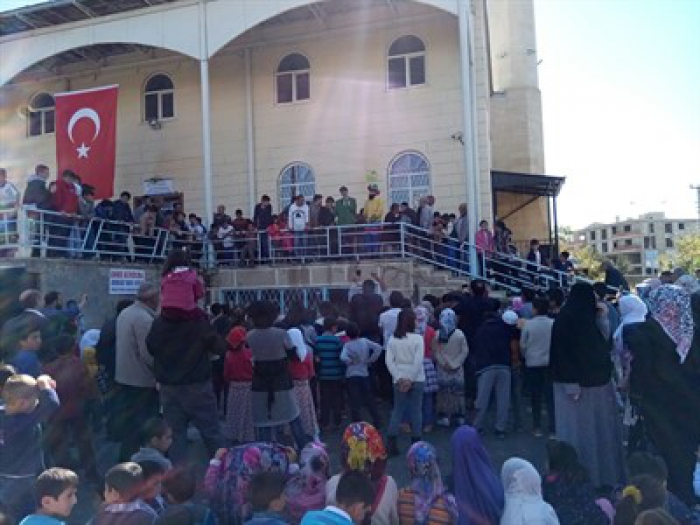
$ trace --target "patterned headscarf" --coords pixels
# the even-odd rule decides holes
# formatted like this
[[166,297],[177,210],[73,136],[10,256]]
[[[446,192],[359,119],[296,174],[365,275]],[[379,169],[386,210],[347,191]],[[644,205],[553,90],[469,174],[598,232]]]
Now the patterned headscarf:
[[416,334],[424,335],[426,330],[430,314],[427,309],[423,306],[417,306],[414,310],[416,317]]
[[456,328],[456,315],[453,309],[447,308],[441,311],[439,322],[440,325],[439,330],[439,341],[442,343],[446,343]]
[[447,493],[443,485],[435,448],[431,444],[421,441],[414,444],[409,450],[407,454],[408,469],[411,477],[411,488],[414,494],[415,524],[423,525],[428,521],[431,509],[437,499],[442,497],[453,522],[456,521],[458,513],[456,501],[451,494]]
[[692,342],[694,331],[694,325],[691,307],[691,295],[683,288],[673,285],[664,285],[651,292],[649,296],[650,310],[652,315],[676,345],[676,350],[680,358],[680,362],[683,363],[689,351]]
[[297,524],[307,512],[313,510],[320,510],[324,508],[326,496],[325,490],[329,474],[330,463],[328,454],[324,446],[314,442],[305,446],[300,455],[300,470],[287,484],[286,490],[287,502],[287,510]]
[[381,435],[374,426],[364,422],[351,423],[344,431],[341,446],[341,463],[345,471],[353,470],[362,472],[370,477],[373,481],[377,481],[384,476],[386,465],[387,453]]

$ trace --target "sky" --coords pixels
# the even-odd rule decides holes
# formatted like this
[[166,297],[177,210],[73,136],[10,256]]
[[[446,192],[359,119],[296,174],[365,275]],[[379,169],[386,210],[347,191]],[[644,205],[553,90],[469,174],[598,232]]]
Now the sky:
[[[576,228],[595,222],[608,222],[652,211],[664,211],[673,218],[693,218],[697,216],[697,193],[689,187],[700,183],[700,9],[700,0],[535,0],[539,76],[543,105],[546,173],[567,177],[558,203],[560,224]],[[0,0],[0,11],[40,2],[45,0]]]
[[567,177],[559,202],[559,224],[579,228],[593,222],[611,222],[617,217],[635,217],[648,211],[663,211],[674,218],[693,218],[697,216],[697,194],[689,185],[700,184],[700,13],[700,0],[535,0],[539,77],[543,103],[546,173]]

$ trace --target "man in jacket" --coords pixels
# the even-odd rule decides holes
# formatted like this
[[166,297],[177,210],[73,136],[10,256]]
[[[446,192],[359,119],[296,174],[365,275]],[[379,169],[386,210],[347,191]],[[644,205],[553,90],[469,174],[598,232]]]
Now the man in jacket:
[[[42,164],[38,164],[35,169],[35,173],[29,176],[23,198],[22,204],[41,210],[50,209],[51,203],[51,194],[46,184],[50,174],[48,167]],[[31,257],[40,257],[41,253],[40,245],[45,232],[41,228],[42,222],[37,220],[31,225],[32,229],[32,244],[38,247],[32,248]],[[37,219],[40,217],[35,213],[29,213],[30,219]]]
[[505,312],[502,317],[498,316],[498,304],[490,303],[483,323],[476,333],[474,340],[475,366],[477,377],[477,393],[476,406],[477,412],[473,427],[482,432],[488,410],[491,396],[495,390],[496,404],[496,412],[495,433],[497,437],[504,437],[509,413],[511,381],[511,345],[514,335],[513,325],[517,322],[517,314],[512,311]]
[[163,409],[163,416],[173,431],[173,441],[170,451],[171,459],[176,463],[187,462],[187,431],[188,425],[191,421],[200,432],[211,458],[224,443],[219,423],[217,404],[212,382],[211,363],[212,355],[223,356],[226,350],[226,343],[217,333],[204,314],[199,319],[189,320],[174,319],[161,315],[155,319],[146,340],[148,351],[153,358],[155,378],[160,385],[160,398]]
[[116,343],[115,382],[118,387],[115,414],[119,420],[115,425],[116,436],[121,442],[119,461],[127,461],[140,447],[140,436],[133,429],[134,422],[142,422],[152,417],[158,416],[160,405],[153,369],[153,358],[146,348],[146,338],[151,328],[159,302],[159,289],[155,284],[143,283],[138,290],[137,299],[134,304],[126,308],[118,315],[116,323]]
[[267,260],[269,257],[269,237],[266,229],[272,224],[272,209],[271,200],[268,195],[263,195],[260,202],[254,207],[253,222],[256,229],[259,233],[260,239],[260,256],[263,261]]

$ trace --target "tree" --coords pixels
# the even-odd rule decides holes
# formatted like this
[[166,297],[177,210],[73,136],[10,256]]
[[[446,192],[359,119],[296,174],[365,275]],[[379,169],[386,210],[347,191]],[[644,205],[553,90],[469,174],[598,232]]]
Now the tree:
[[683,268],[689,273],[694,273],[696,269],[700,268],[700,233],[693,233],[679,238],[676,242],[676,255],[675,262],[676,266]]
[[602,268],[603,257],[591,247],[586,246],[584,247],[571,248],[571,253],[576,262],[576,267],[579,272],[586,273],[591,280],[600,280],[604,278],[604,272]]

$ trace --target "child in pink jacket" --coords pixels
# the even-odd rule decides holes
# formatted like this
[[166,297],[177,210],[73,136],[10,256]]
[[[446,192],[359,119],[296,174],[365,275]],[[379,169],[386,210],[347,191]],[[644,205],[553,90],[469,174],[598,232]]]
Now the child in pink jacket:
[[197,306],[197,301],[203,297],[205,289],[202,281],[195,270],[190,267],[188,253],[182,250],[174,249],[167,258],[162,274],[161,287],[161,310],[163,317],[175,319],[190,320],[198,319],[206,316],[205,312]]

